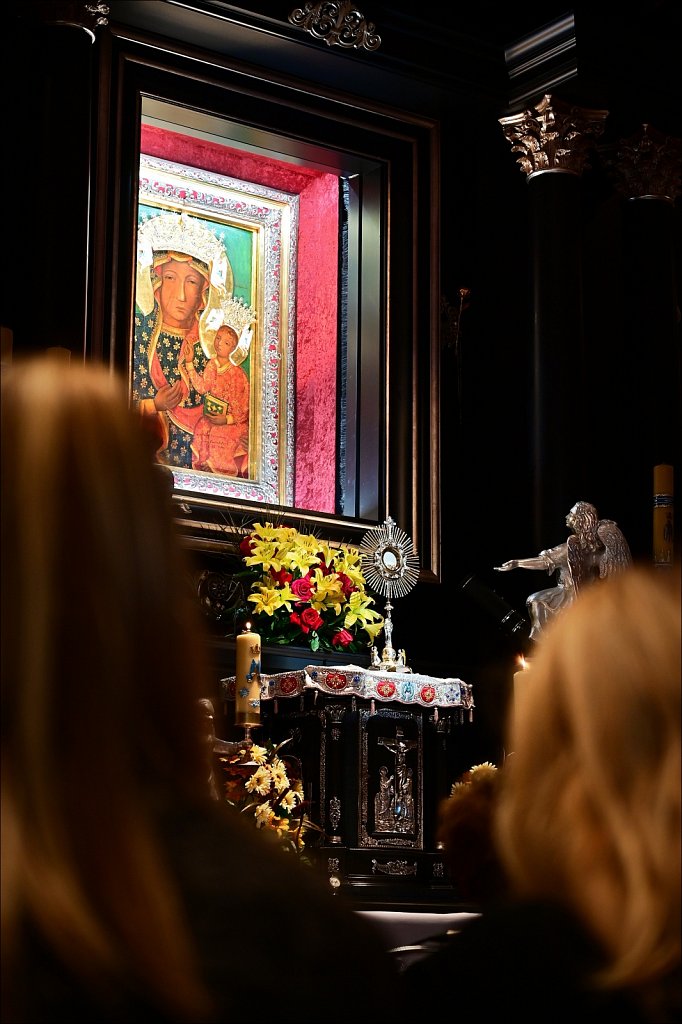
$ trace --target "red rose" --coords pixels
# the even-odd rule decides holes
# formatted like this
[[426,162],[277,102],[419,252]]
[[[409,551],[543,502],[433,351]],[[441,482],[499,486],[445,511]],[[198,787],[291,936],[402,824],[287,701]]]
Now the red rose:
[[314,592],[314,586],[310,578],[309,573],[307,575],[293,581],[291,588],[292,592],[299,598],[301,602],[310,601],[311,597]]
[[297,613],[294,612],[289,614],[289,621],[293,624],[299,627],[300,630],[306,635],[310,630],[310,628],[302,622],[301,616]]
[[353,636],[347,629],[341,629],[332,637],[332,645],[339,645],[345,648],[353,641]]
[[243,557],[247,557],[251,555],[254,545],[250,534],[242,539],[239,545],[239,549],[240,553]]
[[292,575],[284,569],[280,569],[279,571],[270,570],[270,576],[277,585],[283,587],[292,580]]
[[348,600],[349,596],[357,589],[350,578],[344,573],[338,573],[338,578],[341,584],[345,599]]
[[315,630],[319,629],[323,624],[324,620],[322,618],[314,608],[308,607],[303,610],[301,614],[301,623],[310,629]]

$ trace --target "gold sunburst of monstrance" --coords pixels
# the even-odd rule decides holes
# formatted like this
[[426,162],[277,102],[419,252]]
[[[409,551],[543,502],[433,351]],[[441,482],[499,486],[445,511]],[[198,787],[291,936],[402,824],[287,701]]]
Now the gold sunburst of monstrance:
[[360,545],[362,571],[369,588],[386,597],[384,631],[385,644],[380,659],[374,647],[371,668],[375,670],[409,672],[404,650],[397,653],[393,646],[392,637],[393,627],[391,615],[393,608],[392,599],[406,595],[416,584],[419,574],[419,561],[411,540],[396,524],[390,515],[382,525],[371,529],[365,534]]

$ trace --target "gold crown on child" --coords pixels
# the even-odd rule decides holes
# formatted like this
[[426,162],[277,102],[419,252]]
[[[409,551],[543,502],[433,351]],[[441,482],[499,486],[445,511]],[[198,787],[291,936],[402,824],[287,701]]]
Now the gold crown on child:
[[215,260],[225,255],[224,246],[216,236],[198,220],[184,212],[181,214],[165,213],[149,218],[139,227],[139,243],[147,242],[153,251],[172,251],[188,255],[202,261],[210,268]]
[[220,309],[222,316],[222,324],[230,327],[236,332],[238,339],[243,329],[251,325],[256,319],[257,315],[254,309],[240,298],[233,296],[221,302]]

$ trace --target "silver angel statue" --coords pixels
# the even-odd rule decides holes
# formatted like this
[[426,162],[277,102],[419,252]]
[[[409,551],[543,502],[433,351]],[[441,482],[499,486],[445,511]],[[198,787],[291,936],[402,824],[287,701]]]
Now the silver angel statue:
[[556,585],[531,594],[526,601],[531,621],[531,639],[537,640],[551,618],[570,604],[583,587],[592,581],[605,578],[626,568],[632,563],[631,552],[623,534],[615,522],[608,519],[599,520],[596,508],[587,502],[579,501],[569,511],[565,522],[573,531],[565,543],[542,551],[535,557],[523,559],[511,559],[495,569],[502,572],[517,568],[540,570],[544,569],[550,574],[558,572]]

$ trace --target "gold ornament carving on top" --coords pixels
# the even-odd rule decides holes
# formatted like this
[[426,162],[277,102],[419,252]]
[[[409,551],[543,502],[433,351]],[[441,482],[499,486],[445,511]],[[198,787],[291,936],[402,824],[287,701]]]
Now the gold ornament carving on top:
[[95,41],[95,29],[108,27],[109,4],[104,2],[84,3],[77,0],[23,0],[22,4],[15,4],[18,17],[38,24],[54,26],[68,26],[82,29],[89,37],[91,41]]
[[109,4],[102,2],[97,3],[87,3],[84,5],[86,13],[95,18],[95,27],[106,27],[108,24],[108,16],[110,12]]
[[579,175],[589,166],[588,152],[594,140],[603,133],[608,111],[583,108],[568,104],[546,93],[533,111],[529,110],[499,119],[506,137],[512,144],[512,152],[520,153],[517,162],[525,174],[530,176],[541,171],[562,171]]
[[374,24],[366,20],[364,15],[348,0],[341,2],[332,2],[307,3],[302,7],[292,9],[288,16],[288,22],[303,29],[316,39],[322,39],[328,46],[337,45],[344,48],[363,49],[371,52],[378,49],[381,44],[381,37],[376,33]]

